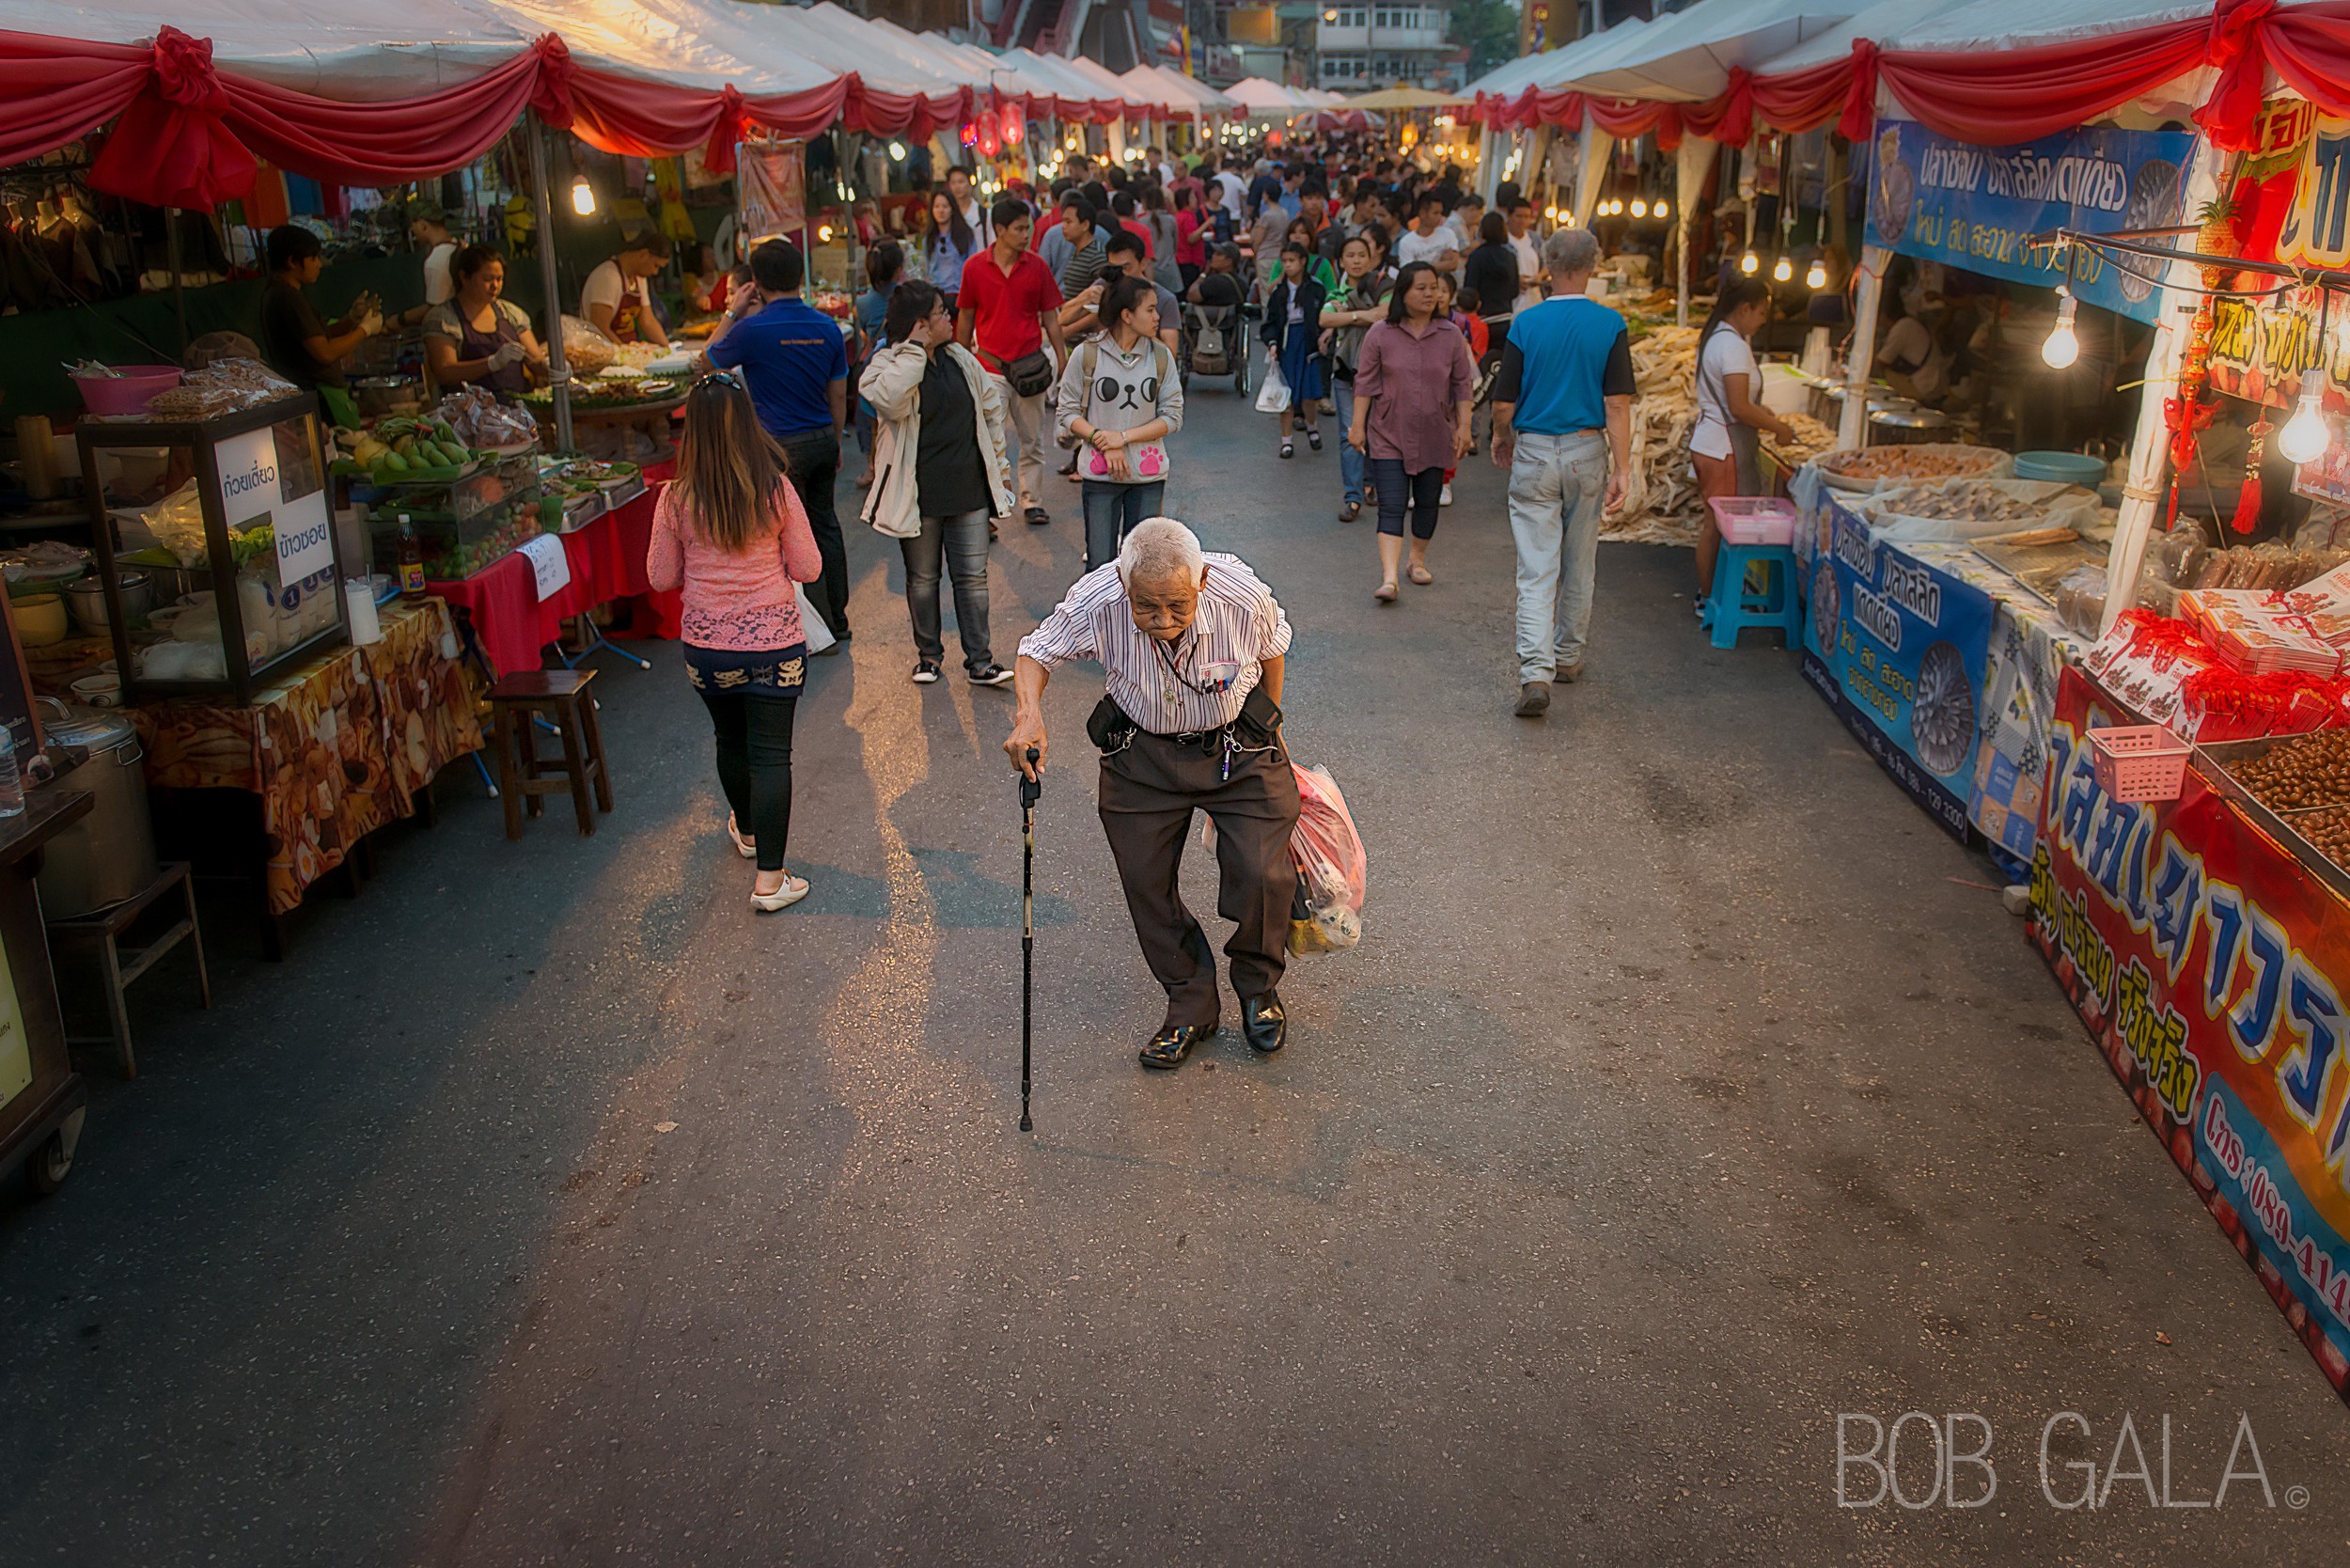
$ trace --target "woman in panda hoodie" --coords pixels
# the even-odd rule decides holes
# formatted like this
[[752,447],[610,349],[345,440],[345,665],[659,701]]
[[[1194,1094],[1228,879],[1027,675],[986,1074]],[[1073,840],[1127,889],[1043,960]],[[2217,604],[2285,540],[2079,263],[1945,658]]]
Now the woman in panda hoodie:
[[1172,353],[1160,342],[1157,291],[1149,277],[1120,275],[1109,282],[1096,312],[1105,330],[1071,353],[1056,393],[1058,433],[1063,446],[1083,446],[1078,463],[1086,527],[1086,567],[1089,571],[1115,560],[1121,539],[1136,524],[1163,511],[1168,460],[1166,440],[1182,427],[1183,405],[1181,379]]

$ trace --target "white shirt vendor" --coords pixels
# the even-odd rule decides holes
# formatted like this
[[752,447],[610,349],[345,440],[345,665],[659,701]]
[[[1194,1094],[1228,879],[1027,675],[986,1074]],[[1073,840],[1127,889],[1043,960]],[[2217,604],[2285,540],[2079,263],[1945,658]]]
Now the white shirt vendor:
[[1730,415],[1727,402],[1726,376],[1742,373],[1748,377],[1748,398],[1760,398],[1759,374],[1750,342],[1737,332],[1725,327],[1715,330],[1706,340],[1696,379],[1699,419],[1691,436],[1691,452],[1710,458],[1732,457]]

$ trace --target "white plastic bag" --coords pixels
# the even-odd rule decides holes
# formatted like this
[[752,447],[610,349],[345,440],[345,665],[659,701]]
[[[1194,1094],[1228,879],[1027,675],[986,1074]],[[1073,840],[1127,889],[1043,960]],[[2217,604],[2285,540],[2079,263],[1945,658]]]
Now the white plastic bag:
[[1292,401],[1292,393],[1277,360],[1268,354],[1265,377],[1256,400],[1256,408],[1261,413],[1277,414],[1290,408]]
[[809,596],[807,585],[794,582],[807,652],[814,656],[834,646],[836,639]]

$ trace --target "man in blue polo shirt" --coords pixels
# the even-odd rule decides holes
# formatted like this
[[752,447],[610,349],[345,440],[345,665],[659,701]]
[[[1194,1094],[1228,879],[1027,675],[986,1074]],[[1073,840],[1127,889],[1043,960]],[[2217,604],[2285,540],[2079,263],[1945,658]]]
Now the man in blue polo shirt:
[[824,569],[809,596],[838,642],[850,639],[846,610],[849,589],[845,545],[834,500],[846,404],[847,354],[844,335],[836,321],[807,305],[801,296],[806,268],[800,249],[786,240],[771,239],[755,247],[749,259],[755,288],[731,309],[709,343],[705,357],[711,368],[740,368],[763,427],[786,450],[790,476],[816,538]]
[[1517,717],[1540,717],[1549,707],[1553,679],[1571,682],[1581,679],[1593,592],[1601,514],[1622,501],[1630,470],[1630,407],[1636,386],[1625,323],[1619,314],[1587,298],[1587,286],[1600,257],[1597,238],[1587,228],[1562,228],[1544,241],[1542,256],[1550,289],[1548,299],[1514,316],[1492,392],[1493,461],[1510,472],[1510,513],[1517,552],[1516,646],[1521,666]]

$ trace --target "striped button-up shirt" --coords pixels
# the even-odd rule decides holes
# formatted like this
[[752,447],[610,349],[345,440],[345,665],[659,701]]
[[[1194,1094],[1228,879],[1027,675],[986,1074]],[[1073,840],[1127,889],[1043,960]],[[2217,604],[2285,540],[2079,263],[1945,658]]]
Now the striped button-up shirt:
[[1292,627],[1268,588],[1238,557],[1205,552],[1206,576],[1192,626],[1174,644],[1162,644],[1136,626],[1129,599],[1113,562],[1081,576],[1048,619],[1020,642],[1018,651],[1051,669],[1080,659],[1099,662],[1104,670],[1105,688],[1126,713],[1145,729],[1162,735],[1217,729],[1235,721],[1246,698],[1261,679],[1263,660],[1284,656],[1292,641]]

